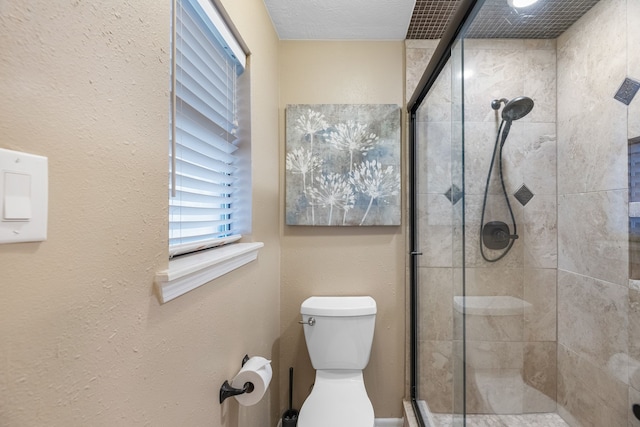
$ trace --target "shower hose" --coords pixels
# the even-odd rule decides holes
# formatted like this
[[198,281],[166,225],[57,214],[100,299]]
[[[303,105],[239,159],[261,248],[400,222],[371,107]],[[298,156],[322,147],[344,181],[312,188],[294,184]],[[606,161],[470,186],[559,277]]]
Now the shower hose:
[[[512,208],[509,200],[504,181],[503,173],[502,158],[503,147],[509,132],[511,125],[511,121],[502,120],[498,130],[494,147],[491,161],[484,192],[480,225],[480,251],[484,260],[488,262],[495,262],[505,257],[511,249],[516,240],[511,236],[517,236],[517,226]],[[499,145],[499,172],[501,187],[512,222],[513,226],[513,235],[508,236],[510,241],[508,245],[500,255],[496,258],[490,258],[484,253],[483,235],[484,219],[490,180],[495,160]],[[502,133],[502,139],[499,138]]]

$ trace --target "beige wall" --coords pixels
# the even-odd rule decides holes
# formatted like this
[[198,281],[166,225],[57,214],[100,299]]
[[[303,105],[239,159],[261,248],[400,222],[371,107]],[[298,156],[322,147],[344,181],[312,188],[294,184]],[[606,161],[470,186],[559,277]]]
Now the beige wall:
[[[281,351],[280,401],[283,408],[286,403],[287,366],[293,366],[296,373],[294,406],[300,408],[314,380],[314,373],[308,355],[301,326],[297,324],[300,306],[303,300],[312,295],[341,295],[368,294],[376,299],[378,306],[377,322],[371,359],[365,371],[365,382],[377,418],[400,417],[402,399],[404,395],[404,326],[405,312],[404,269],[405,238],[404,227],[329,227],[305,227],[285,226],[281,215],[282,237],[281,333],[280,345]],[[284,112],[287,104],[403,104],[403,42],[330,42],[284,41],[280,45],[280,141],[281,175],[284,176]],[[284,182],[281,182],[281,203],[284,203]]]
[[273,426],[278,415],[278,381],[274,382],[270,394],[257,406],[241,409],[233,399],[221,407],[217,402],[220,383],[234,375],[244,354],[260,354],[277,359],[280,280],[279,215],[277,39],[261,0],[223,1],[253,54],[251,61],[254,155],[255,206],[253,240],[266,242],[257,261],[160,307],[152,291],[153,274],[167,265],[167,160],[170,2],[114,0],[106,3],[76,1],[54,2],[40,0],[28,2],[6,1],[0,5],[0,94],[0,147],[48,156],[49,160],[49,232],[47,242],[0,245],[0,403],[0,425],[7,426]]

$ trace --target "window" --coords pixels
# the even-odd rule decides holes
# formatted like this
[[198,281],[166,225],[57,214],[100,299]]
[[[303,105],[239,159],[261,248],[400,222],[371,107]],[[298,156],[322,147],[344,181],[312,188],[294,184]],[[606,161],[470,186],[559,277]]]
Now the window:
[[170,151],[169,242],[169,257],[188,254],[170,261],[168,271],[158,273],[156,280],[161,296],[161,301],[166,303],[169,287],[182,287],[179,295],[254,259],[261,244],[236,244],[221,248],[216,248],[238,240],[249,230],[251,217],[250,164],[247,159],[251,151],[242,146],[249,143],[247,132],[242,130],[242,121],[239,114],[242,89],[249,79],[243,76],[246,64],[245,52],[220,12],[209,0],[176,0],[173,25],[172,90]]
[[228,30],[209,0],[178,0],[176,9],[174,50],[175,58],[173,85],[172,143],[170,153],[171,190],[169,212],[170,218],[169,243],[171,256],[215,246],[236,239],[240,231],[235,223],[236,171],[236,152],[238,148],[237,85],[238,76],[244,71],[245,57],[239,45]]

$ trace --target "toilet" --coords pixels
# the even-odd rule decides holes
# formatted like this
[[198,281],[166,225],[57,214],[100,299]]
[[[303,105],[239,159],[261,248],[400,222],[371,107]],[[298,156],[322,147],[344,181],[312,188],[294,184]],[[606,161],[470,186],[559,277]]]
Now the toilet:
[[307,348],[316,373],[314,387],[299,412],[297,427],[374,427],[375,421],[373,407],[366,391],[362,371],[368,364],[372,345],[377,308],[375,300],[369,296],[323,297],[314,296],[305,300],[301,306],[302,321]]

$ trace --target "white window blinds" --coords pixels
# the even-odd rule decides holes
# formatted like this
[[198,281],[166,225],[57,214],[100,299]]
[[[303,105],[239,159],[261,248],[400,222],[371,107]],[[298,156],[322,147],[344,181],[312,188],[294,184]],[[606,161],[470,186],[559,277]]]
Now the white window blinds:
[[238,76],[244,71],[246,59],[242,49],[218,12],[208,0],[176,0],[174,31],[172,111],[170,161],[171,187],[169,210],[169,252],[172,256],[219,245],[241,238],[235,222],[237,211],[237,168],[238,130],[236,85]]

